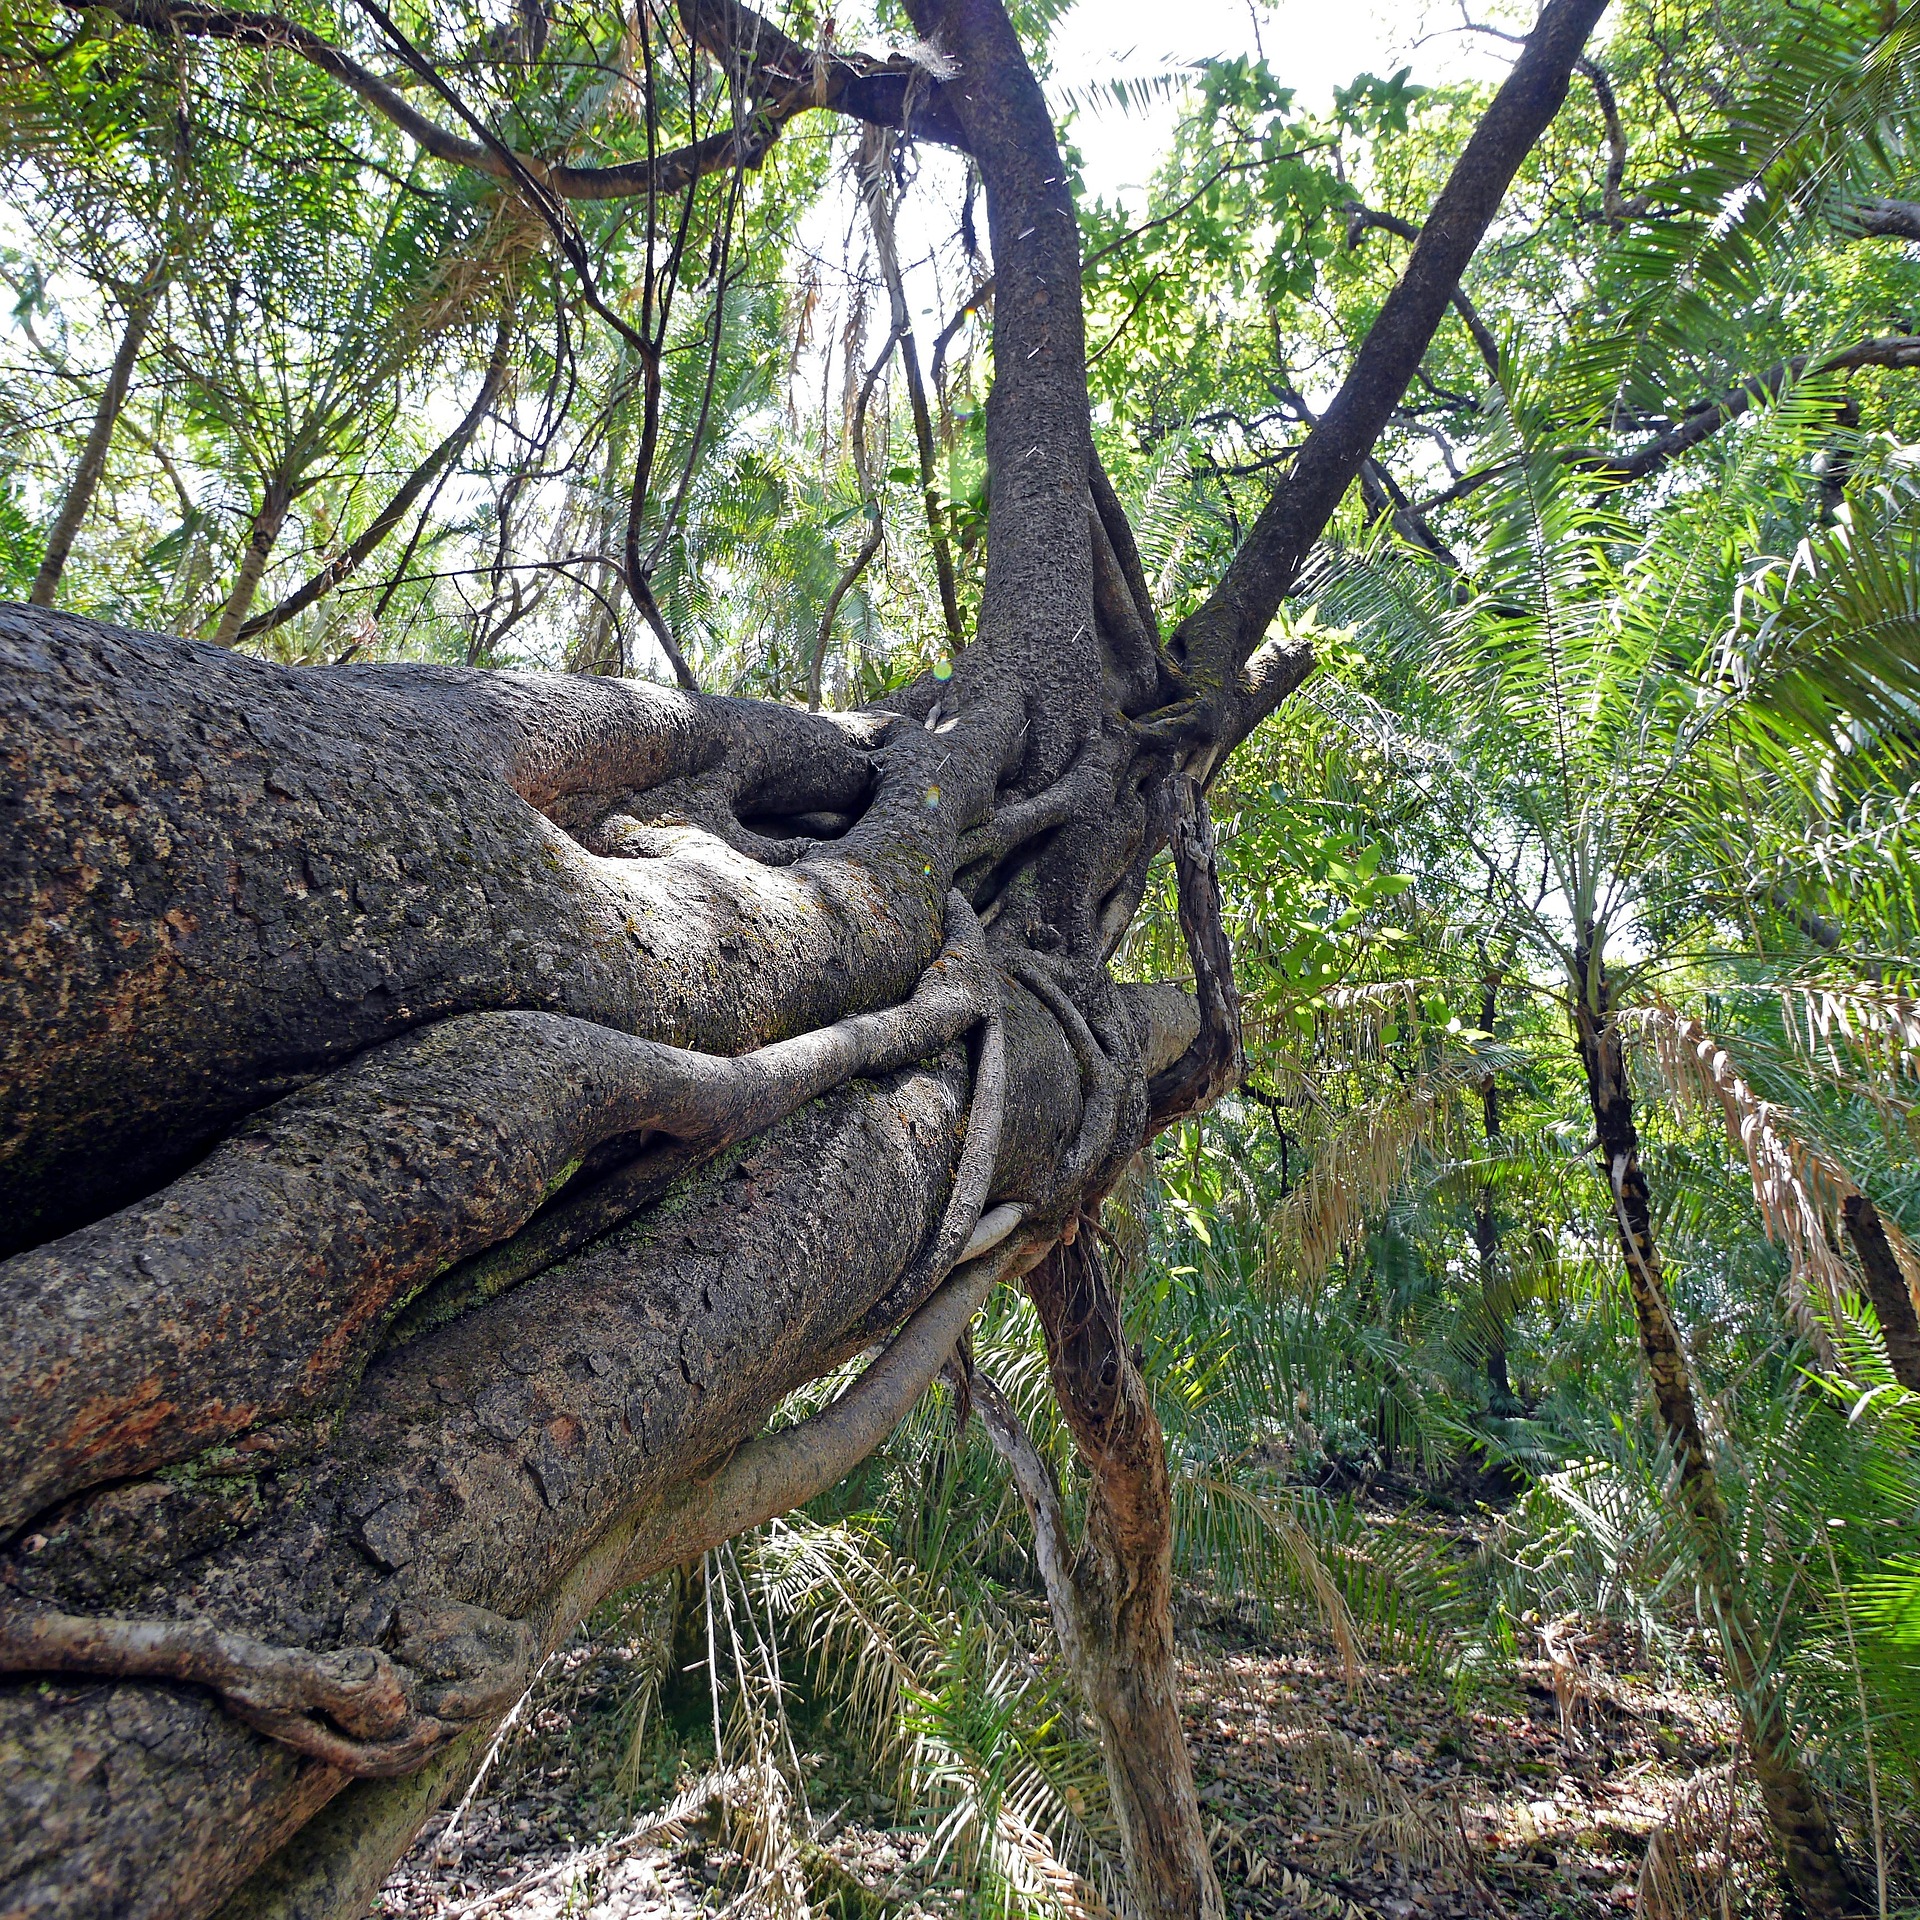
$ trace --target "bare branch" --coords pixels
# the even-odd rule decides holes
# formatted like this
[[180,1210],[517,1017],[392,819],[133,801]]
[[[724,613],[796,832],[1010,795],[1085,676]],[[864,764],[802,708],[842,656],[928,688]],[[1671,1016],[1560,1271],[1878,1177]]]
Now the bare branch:
[[478,395],[463,420],[420,464],[354,542],[295,591],[266,612],[243,622],[235,638],[243,640],[275,629],[305,610],[350,576],[384,542],[419,497],[461,455],[492,408],[504,382],[512,333],[512,315],[503,313]]
[[[1920,336],[1901,335],[1866,339],[1826,356],[1803,355],[1782,362],[1692,409],[1679,423],[1626,456],[1575,454],[1569,460],[1606,481],[1628,483],[1649,477],[1750,411],[1760,401],[1777,398],[1788,384],[1804,377],[1878,367],[1893,369],[1920,368]],[[1464,480],[1458,490],[1469,490]]]
[[[679,192],[698,178],[721,171],[758,168],[792,117],[821,107],[900,128],[943,144],[964,145],[942,97],[942,87],[906,60],[836,55],[820,63],[766,21],[730,0],[697,0],[687,8],[698,44],[760,90],[744,123],[648,160],[601,167],[583,167],[500,150],[498,144],[464,138],[418,110],[402,92],[311,30],[277,13],[225,7],[206,0],[106,0],[107,8],[123,21],[160,37],[184,35],[292,52],[348,87],[434,158],[518,185],[524,177],[564,200],[601,201]],[[93,0],[62,0],[77,12]]]
[[[1356,206],[1349,212],[1348,247],[1357,249],[1369,230],[1383,230],[1409,241],[1417,241],[1421,230],[1411,222],[1387,212]],[[1452,292],[1452,300],[1491,375],[1498,381],[1501,370],[1497,341],[1462,288],[1456,285]]]
[[1217,698],[1263,638],[1270,621],[1411,380],[1513,177],[1564,101],[1572,70],[1607,0],[1549,0],[1526,46],[1462,153],[1420,233],[1406,268],[1360,348],[1346,382],[1307,439],[1212,596],[1175,634],[1171,650]]

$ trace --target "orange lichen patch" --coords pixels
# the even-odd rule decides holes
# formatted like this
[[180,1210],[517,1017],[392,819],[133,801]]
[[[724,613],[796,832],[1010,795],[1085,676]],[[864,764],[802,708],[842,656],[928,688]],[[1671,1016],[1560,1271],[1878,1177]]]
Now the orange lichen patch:
[[558,1448],[569,1448],[577,1442],[583,1430],[581,1421],[570,1415],[563,1413],[547,1424],[546,1432]]
[[[167,1396],[162,1379],[152,1375],[129,1393],[98,1397],[85,1403],[50,1450],[78,1461],[145,1453],[153,1439],[180,1415],[179,1402]],[[250,1426],[260,1418],[261,1408],[254,1402],[232,1404],[213,1399],[197,1405],[191,1433],[197,1445]],[[177,1442],[165,1451],[177,1459],[186,1450]]]
[[385,1312],[410,1275],[410,1268],[396,1272],[392,1264],[369,1257],[355,1272],[356,1288],[324,1339],[319,1342],[301,1370],[306,1392],[319,1391],[336,1379],[353,1354],[366,1327]]

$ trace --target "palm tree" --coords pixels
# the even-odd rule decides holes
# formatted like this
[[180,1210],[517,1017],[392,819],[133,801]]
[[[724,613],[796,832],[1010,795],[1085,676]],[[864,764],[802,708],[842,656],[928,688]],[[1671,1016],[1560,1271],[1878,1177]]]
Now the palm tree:
[[1799,575],[1749,559],[1755,529],[1793,515],[1791,460],[1831,419],[1831,397],[1813,385],[1792,391],[1713,484],[1671,497],[1645,527],[1626,519],[1515,406],[1502,488],[1465,581],[1423,556],[1377,554],[1338,581],[1328,598],[1392,648],[1416,706],[1433,697],[1452,720],[1452,760],[1415,775],[1489,875],[1490,921],[1566,1008],[1596,1138],[1597,1160],[1679,1515],[1685,1520],[1703,1606],[1718,1632],[1756,1776],[1789,1876],[1809,1912],[1838,1915],[1858,1905],[1858,1889],[1819,1787],[1795,1747],[1779,1678],[1770,1667],[1666,1278],[1629,1070],[1630,1044],[1662,1035],[1670,1067],[1690,1045],[1701,1087],[1746,1134],[1756,1191],[1775,1219],[1805,1215],[1790,1285],[1826,1278],[1830,1295],[1803,1316],[1813,1335],[1839,1306],[1823,1223],[1837,1236],[1852,1183],[1744,1087],[1705,1031],[1662,1002],[1658,983],[1721,933],[1703,902],[1727,896],[1729,871],[1753,852],[1730,845],[1724,819],[1769,812],[1800,823],[1855,805],[1909,757],[1916,595],[1913,501],[1894,496],[1872,504],[1875,538],[1857,541],[1845,523],[1800,545]]

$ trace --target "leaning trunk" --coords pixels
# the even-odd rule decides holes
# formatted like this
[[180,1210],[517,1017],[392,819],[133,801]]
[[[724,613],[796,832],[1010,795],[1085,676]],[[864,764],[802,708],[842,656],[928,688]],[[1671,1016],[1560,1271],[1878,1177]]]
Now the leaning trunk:
[[1089,1478],[1084,1536],[1071,1570],[1072,1630],[1062,1635],[1080,1689],[1097,1725],[1130,1887],[1143,1920],[1224,1920],[1225,1905],[1209,1853],[1179,1708],[1172,1616],[1172,1505],[1163,1438],[1147,1387],[1124,1335],[1118,1304],[1095,1244],[1096,1226],[1088,1220],[1072,1243],[1059,1248],[1029,1276],[1028,1287],[1045,1332],[1052,1382]]
[[292,501],[292,487],[284,475],[277,472],[268,479],[227,600],[211,638],[215,645],[229,647],[235,643],[251,609],[267,564],[282,529]]
[[1742,1732],[1788,1878],[1808,1913],[1822,1920],[1862,1911],[1861,1892],[1846,1862],[1828,1808],[1795,1747],[1780,1687],[1768,1664],[1765,1637],[1745,1598],[1745,1574],[1700,1419],[1682,1337],[1668,1303],[1633,1109],[1621,1031],[1610,1003],[1610,985],[1599,957],[1583,947],[1575,1010],[1577,1041],[1587,1080],[1603,1178],[1607,1184],[1661,1440],[1672,1458],[1675,1495],[1692,1542],[1702,1591],[1717,1628],[1741,1718]]
[[1920,1316],[1916,1315],[1914,1294],[1875,1206],[1865,1195],[1852,1194],[1843,1202],[1842,1213],[1847,1233],[1860,1260],[1869,1299],[1874,1308],[1893,1373],[1901,1386],[1912,1392],[1920,1392]]
[[47,546],[29,593],[30,605],[51,606],[76,536],[84,523],[105,470],[109,449],[143,343],[169,279],[163,260],[148,275],[129,306],[126,323],[79,462],[49,536]]
[[[1042,94],[996,0],[909,0],[912,20],[959,68],[940,96],[984,177],[996,275],[987,565],[976,635],[951,666],[862,714],[826,716],[626,682],[398,665],[302,670],[28,610],[0,611],[0,803],[0,1246],[43,1361],[2,1411],[51,1478],[0,1557],[0,1885],[44,1920],[203,1917],[250,1879],[259,1913],[349,1915],[485,1742],[532,1665],[608,1587],[685,1556],[689,1503],[715,1539],[808,1493],[753,1440],[783,1396],[905,1321],[923,1379],[958,1342],[978,1296],[939,1279],[984,1201],[1020,1260],[1092,1206],[1159,1117],[1223,1084],[1204,1049],[1181,1071],[1192,1000],[1114,984],[1107,966],[1141,900],[1182,779],[1203,782],[1311,665],[1308,652],[1262,637],[1415,367],[1514,170],[1553,115],[1603,0],[1553,0],[1454,172],[1349,378],[1209,600],[1166,647],[1091,446],[1076,218]],[[1116,1796],[1151,1913],[1219,1913],[1173,1707],[1166,1482],[1145,1392],[1110,1313],[1094,1347],[1074,1315],[1050,1327],[1099,1490],[1089,1538],[1090,1688],[1110,1720]],[[901,1341],[808,1432],[837,1478],[905,1409],[846,1410]],[[217,634],[236,637],[292,498],[293,477],[264,502]],[[215,32],[242,16],[149,0],[117,10],[151,31]],[[775,30],[733,5],[697,11],[703,34]],[[286,56],[336,60],[305,28]],[[1063,1288],[1099,1285],[1083,1248]]]

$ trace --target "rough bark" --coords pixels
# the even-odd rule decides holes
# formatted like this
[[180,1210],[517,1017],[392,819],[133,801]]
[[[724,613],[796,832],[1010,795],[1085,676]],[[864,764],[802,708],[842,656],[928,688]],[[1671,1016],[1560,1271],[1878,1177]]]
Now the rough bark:
[[1763,1631],[1746,1601],[1744,1573],[1712,1454],[1700,1419],[1682,1335],[1668,1302],[1634,1113],[1623,1039],[1612,1009],[1608,978],[1600,957],[1582,945],[1574,1011],[1576,1037],[1597,1134],[1599,1169],[1608,1192],[1652,1397],[1657,1431],[1672,1461],[1673,1497],[1691,1538],[1700,1591],[1722,1646],[1750,1760],[1786,1874],[1806,1911],[1820,1920],[1866,1912],[1866,1897],[1842,1850],[1830,1813],[1795,1744]]
[[1131,1891],[1143,1920],[1222,1920],[1226,1908],[1208,1849],[1180,1718],[1172,1625],[1172,1509],[1164,1445],[1148,1388],[1126,1340],[1117,1299],[1097,1253],[1097,1224],[1088,1219],[1070,1244],[1057,1247],[1027,1278],[1045,1332],[1051,1377],[1088,1476],[1085,1522],[1076,1550],[1049,1470],[997,1385],[975,1372],[968,1377],[985,1429],[1006,1462],[1031,1518],[1055,1629],[1070,1670],[1097,1726]]
[[1873,1203],[1865,1195],[1851,1194],[1843,1201],[1841,1212],[1847,1234],[1858,1256],[1895,1378],[1906,1389],[1920,1394],[1920,1321],[1911,1284],[1901,1265]]

